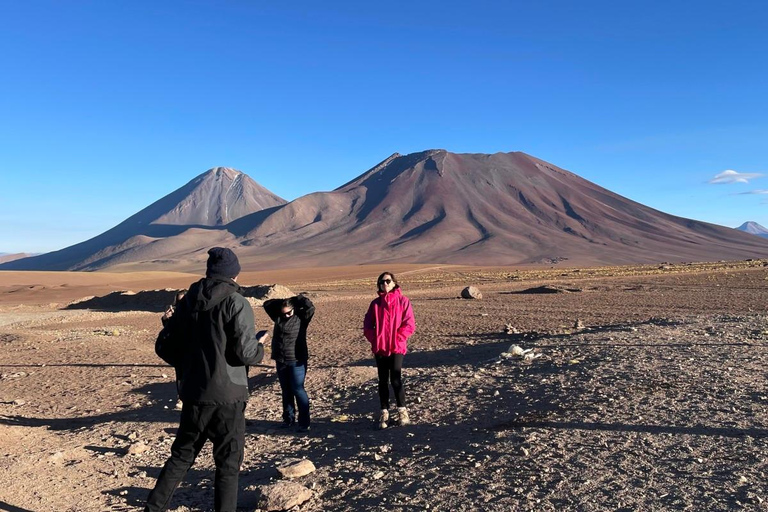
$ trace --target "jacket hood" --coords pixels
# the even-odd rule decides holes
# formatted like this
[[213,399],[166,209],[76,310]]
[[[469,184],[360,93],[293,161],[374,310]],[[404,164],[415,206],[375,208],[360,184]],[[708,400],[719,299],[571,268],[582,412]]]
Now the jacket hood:
[[240,291],[240,286],[231,279],[221,276],[213,276],[204,278],[193,284],[185,297],[192,311],[208,311],[216,306],[233,293]]

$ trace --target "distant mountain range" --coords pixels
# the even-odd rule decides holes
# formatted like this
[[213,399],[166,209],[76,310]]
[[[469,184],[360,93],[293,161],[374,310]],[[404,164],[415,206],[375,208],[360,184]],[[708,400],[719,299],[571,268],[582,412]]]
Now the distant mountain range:
[[755,222],[749,221],[744,223],[740,226],[735,229],[749,233],[755,235],[763,237],[768,238],[768,229]]
[[20,259],[27,258],[34,255],[29,253],[6,253],[0,252],[0,264]]
[[406,155],[394,154],[355,179],[330,192],[316,192],[287,203],[238,171],[219,167],[210,170],[110,230],[90,240],[59,251],[0,265],[1,269],[114,270],[160,269],[198,271],[203,268],[207,249],[215,244],[231,247],[238,253],[245,269],[399,262],[491,265],[548,264],[563,261],[573,265],[738,259],[768,256],[768,241],[729,228],[669,215],[630,200],[525,153],[455,154],[440,149]]

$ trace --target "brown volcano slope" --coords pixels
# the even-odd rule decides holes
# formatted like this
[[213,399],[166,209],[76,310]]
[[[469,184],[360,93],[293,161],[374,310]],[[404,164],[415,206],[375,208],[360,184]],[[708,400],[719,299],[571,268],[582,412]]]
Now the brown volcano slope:
[[257,205],[264,208],[221,225],[246,210],[243,201],[232,205],[226,201],[236,182],[246,183],[246,176],[228,174],[229,170],[210,170],[222,184],[208,186],[201,199],[186,191],[195,181],[173,194],[181,196],[171,201],[164,198],[101,236],[61,251],[0,266],[4,269],[110,269],[120,271],[155,270],[202,271],[208,248],[216,244],[235,248],[245,269],[333,266],[391,262],[487,265],[547,264],[567,260],[569,265],[587,265],[758,258],[768,256],[768,241],[727,227],[672,216],[627,199],[546,162],[523,153],[455,154],[438,149],[403,156],[395,154],[337,190],[306,195],[284,205],[276,196]]
[[211,231],[244,216],[263,209],[285,204],[285,200],[274,194],[243,173],[229,168],[217,167],[209,170],[107,231],[89,240],[58,251],[14,261],[0,267],[5,270],[89,270],[111,266],[127,260],[136,262],[125,254],[132,249],[141,248],[145,260],[166,259],[169,254],[186,254],[186,258],[212,243],[224,243],[231,238],[225,230]]
[[489,265],[545,263],[567,259],[576,264],[586,264],[734,259],[768,256],[768,243],[729,228],[668,215],[613,193],[574,174],[523,153],[455,154],[438,149],[404,156],[395,155],[333,192],[307,195],[284,206],[245,217],[227,226],[247,247],[240,251],[246,261],[274,264],[283,256],[282,265],[328,265],[396,261]]

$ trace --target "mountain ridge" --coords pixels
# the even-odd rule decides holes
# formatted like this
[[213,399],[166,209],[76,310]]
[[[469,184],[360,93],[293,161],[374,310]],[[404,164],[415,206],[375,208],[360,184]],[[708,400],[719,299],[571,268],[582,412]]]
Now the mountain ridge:
[[196,270],[204,266],[205,250],[212,245],[225,245],[237,250],[244,268],[334,265],[397,262],[490,265],[542,264],[569,260],[575,264],[607,264],[736,259],[768,256],[768,242],[730,228],[666,214],[624,197],[536,157],[520,152],[486,154],[474,153],[452,153],[438,148],[405,155],[395,153],[331,192],[314,192],[291,201],[254,211],[221,225],[163,225],[101,248],[77,262],[74,268],[92,270],[111,267]]

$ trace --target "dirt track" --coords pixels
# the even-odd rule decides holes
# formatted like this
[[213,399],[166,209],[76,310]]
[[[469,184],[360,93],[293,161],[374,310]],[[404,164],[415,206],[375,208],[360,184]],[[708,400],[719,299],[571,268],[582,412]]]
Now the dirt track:
[[[768,271],[759,261],[715,265],[524,271],[505,269],[409,269],[400,282],[414,305],[418,325],[405,366],[406,387],[415,425],[376,431],[371,420],[377,407],[374,366],[360,332],[361,317],[373,295],[370,278],[313,280],[309,272],[288,283],[294,291],[310,291],[318,311],[310,330],[310,369],[307,382],[314,416],[313,432],[305,436],[273,430],[280,418],[279,390],[270,366],[251,369],[252,397],[247,410],[248,433],[240,502],[243,510],[254,510],[259,493],[254,488],[275,479],[274,465],[290,457],[308,457],[318,470],[298,481],[315,492],[303,510],[767,510],[768,392],[766,388]],[[70,310],[46,303],[67,297],[60,293],[46,302],[44,290],[4,291],[0,303],[0,509],[43,511],[139,510],[168,452],[177,421],[173,372],[155,357],[152,344],[160,323],[156,312]],[[212,500],[212,461],[207,448],[174,498],[172,510],[206,510]],[[543,354],[531,364],[499,356],[514,343]],[[538,295],[513,293],[547,283],[581,291]],[[457,299],[463,285],[479,285],[485,297],[479,301]],[[138,455],[126,455],[124,450],[142,441],[150,450]],[[257,309],[257,327],[267,328],[267,316]],[[520,334],[501,332],[510,323]],[[573,329],[577,318],[585,328]]]

